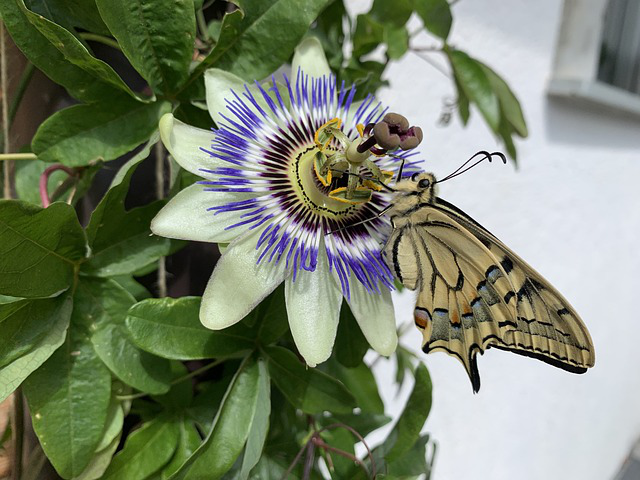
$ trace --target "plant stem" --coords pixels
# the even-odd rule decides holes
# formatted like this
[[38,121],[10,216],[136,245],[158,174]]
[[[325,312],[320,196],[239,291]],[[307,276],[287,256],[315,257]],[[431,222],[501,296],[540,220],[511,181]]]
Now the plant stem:
[[[448,72],[441,66],[435,62],[430,58],[424,54],[422,50],[418,50],[412,47],[409,50],[423,60],[428,63],[437,70],[441,73],[448,78],[452,78],[449,72]],[[434,51],[440,51],[439,49]]]
[[22,473],[23,444],[24,440],[24,410],[22,390],[19,386],[14,393],[13,399],[12,420],[13,448],[13,459],[11,480],[20,480]]
[[93,33],[87,32],[83,32],[79,34],[80,38],[85,40],[98,42],[111,47],[118,50],[121,50],[120,45],[114,39],[101,35]]
[[[1,112],[2,122],[2,131],[3,153],[8,153],[10,149],[9,128],[9,119],[7,98],[8,96],[7,61],[7,56],[5,38],[5,31],[4,22],[0,22],[0,93],[2,101],[2,108]],[[13,166],[11,160],[7,159],[3,162],[3,197],[7,199],[12,198],[13,184],[12,174]]]
[[22,73],[20,80],[13,98],[9,107],[8,120],[10,125],[12,124],[20,104],[32,77],[35,71],[35,66],[32,62],[28,62],[25,67],[24,71]]
[[307,442],[306,454],[305,459],[302,480],[309,480],[310,478],[312,468],[314,463],[315,457],[315,445],[313,441],[314,436],[311,441]]
[[[164,199],[165,157],[165,153],[163,145],[161,141],[158,141],[155,146],[156,166],[155,177],[156,175],[156,195],[159,200]],[[158,271],[157,275],[158,293],[158,297],[162,298],[167,296],[167,282],[166,261],[165,257],[161,257],[158,261]]]
[[[173,386],[202,373],[224,362],[226,359],[220,359],[213,362],[191,372],[170,382],[170,385]],[[130,395],[125,395],[115,396],[119,400],[132,400],[144,397],[150,394],[143,392],[138,393]]]
[[7,152],[0,154],[0,161],[19,160],[36,160],[37,158],[36,154],[32,153],[9,153]]
[[206,21],[202,9],[196,10],[196,16],[198,27],[202,36],[203,40],[208,43],[211,38],[208,31]]
[[54,164],[44,170],[40,177],[39,182],[39,191],[42,205],[46,209],[51,203],[51,201],[48,192],[48,181],[50,176],[53,172],[58,170],[62,170],[66,173],[71,177],[73,177],[77,174],[74,170],[64,165],[58,164]]

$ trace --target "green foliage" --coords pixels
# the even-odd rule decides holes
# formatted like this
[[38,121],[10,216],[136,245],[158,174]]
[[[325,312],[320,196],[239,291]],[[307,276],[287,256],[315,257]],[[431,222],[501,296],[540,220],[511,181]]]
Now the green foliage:
[[195,38],[195,13],[192,0],[97,0],[96,3],[102,18],[133,66],[157,93],[170,94],[177,91],[188,77],[188,69],[193,52],[193,46]]
[[117,158],[145,142],[157,128],[158,121],[162,115],[170,110],[170,104],[166,102],[143,103],[125,97],[113,99],[104,102],[85,105],[75,105],[59,111],[54,114],[41,124],[32,142],[32,147],[39,159],[49,162],[56,162],[75,167],[88,165],[98,160],[109,161]]
[[57,203],[46,209],[20,201],[0,200],[0,290],[2,294],[29,298],[44,297],[57,294],[69,288],[73,282],[78,266],[86,253],[85,236],[73,208],[66,204]]
[[[154,272],[159,261],[185,244],[152,235],[149,224],[167,199],[127,208],[133,176],[159,140],[158,120],[167,111],[189,124],[208,129],[212,122],[204,104],[204,72],[211,67],[234,73],[249,82],[262,81],[291,59],[295,48],[307,34],[319,38],[338,81],[357,85],[356,102],[384,86],[387,66],[416,49],[415,34],[427,31],[450,63],[460,116],[466,125],[472,105],[515,159],[513,136],[527,137],[527,127],[518,100],[504,80],[487,65],[447,43],[454,19],[447,0],[374,0],[370,11],[349,19],[343,0],[236,0],[231,3],[182,0],[7,0],[0,2],[0,14],[10,36],[31,63],[78,101],[45,119],[27,149],[38,159],[18,165],[14,182],[19,200],[0,200],[0,401],[22,386],[43,452],[61,477],[69,479],[243,479],[282,478],[289,467],[292,478],[304,478],[304,460],[313,457],[307,478],[323,478],[318,458],[324,456],[334,478],[370,478],[352,459],[361,438],[391,422],[379,390],[415,380],[413,391],[389,435],[362,460],[369,473],[376,469],[379,478],[414,478],[430,472],[433,448],[429,436],[421,433],[431,407],[431,383],[426,368],[402,344],[396,353],[395,385],[378,385],[368,360],[368,344],[347,304],[343,304],[333,356],[317,368],[307,368],[296,354],[288,325],[283,286],[278,288],[238,324],[221,331],[206,330],[199,321],[200,297],[152,298],[153,286],[139,276]],[[71,174],[56,170],[48,181],[53,204],[41,209],[40,179],[53,163],[70,167]],[[174,171],[168,186],[169,198],[196,180],[193,173]],[[106,192],[92,187],[93,179],[103,177],[124,154],[130,159],[117,171]],[[104,45],[121,52],[122,65],[102,53]],[[420,31],[410,32],[407,28],[410,17],[421,20]],[[350,54],[342,46],[353,44]]]
[[[101,439],[103,430],[106,423],[111,389],[111,378],[108,370],[96,354],[87,335],[80,329],[72,328],[62,346],[37,370],[25,382],[24,389],[32,416],[34,428],[46,454],[61,476],[66,478],[78,476],[85,469]],[[75,319],[72,314],[72,326]]]
[[516,160],[517,154],[512,138],[514,134],[524,138],[529,134],[520,105],[514,94],[504,80],[490,68],[464,52],[446,47],[445,51],[450,61],[458,93],[458,106],[461,118],[465,126],[469,118],[469,103],[474,104],[478,109],[491,130],[502,139],[511,158]]
[[241,323],[221,331],[211,331],[202,326],[199,319],[200,299],[193,297],[183,297],[179,299],[164,298],[144,300],[129,309],[126,320],[128,330],[135,344],[146,351],[165,358],[183,360],[190,360],[238,356],[254,349],[253,330]]

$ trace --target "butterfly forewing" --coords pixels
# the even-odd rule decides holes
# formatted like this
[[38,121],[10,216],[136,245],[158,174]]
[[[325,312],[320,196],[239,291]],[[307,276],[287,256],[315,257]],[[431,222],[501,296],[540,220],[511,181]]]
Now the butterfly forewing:
[[444,351],[460,359],[468,373],[475,392],[481,386],[475,357],[490,347],[494,347],[533,357],[572,372],[582,372],[594,364],[593,346],[587,329],[568,302],[539,274],[483,227],[455,206],[431,195],[414,195],[419,199],[402,196],[389,212],[395,228],[385,248],[385,253],[391,269],[405,286],[418,291],[415,313],[415,324],[423,331],[423,348],[425,352]]

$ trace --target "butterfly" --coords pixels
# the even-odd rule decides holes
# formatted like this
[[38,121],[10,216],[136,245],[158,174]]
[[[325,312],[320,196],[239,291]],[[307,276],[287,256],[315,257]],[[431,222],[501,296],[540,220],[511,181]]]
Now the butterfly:
[[[489,231],[457,207],[437,196],[437,184],[461,174],[484,160],[497,155],[506,163],[505,155],[481,151],[472,157],[456,171],[439,181],[430,173],[421,172],[397,181],[394,186],[395,198],[384,212],[390,219],[393,229],[384,247],[384,252],[390,269],[406,288],[418,291],[414,314],[415,325],[423,332],[423,352],[443,351],[455,357],[464,365],[475,393],[480,390],[480,378],[477,363],[477,354],[495,348],[534,358],[573,373],[583,373],[595,363],[594,346],[586,326],[568,302],[551,284]],[[462,170],[472,159],[483,157],[469,168]]]

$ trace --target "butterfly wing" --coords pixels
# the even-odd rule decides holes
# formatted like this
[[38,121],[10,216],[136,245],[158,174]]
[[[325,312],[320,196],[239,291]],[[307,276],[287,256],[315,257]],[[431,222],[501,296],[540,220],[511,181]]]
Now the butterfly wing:
[[581,373],[594,364],[594,353],[591,339],[585,326],[568,302],[538,273],[494,236],[466,214],[444,200],[437,198],[434,202],[423,206],[411,214],[411,219],[401,228],[395,229],[386,246],[386,254],[392,269],[406,287],[418,290],[415,314],[416,325],[423,331],[423,350],[427,353],[440,350],[456,357],[464,364],[475,392],[481,388],[476,356],[493,347],[536,358],[571,372]]

